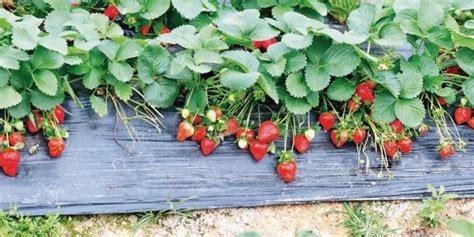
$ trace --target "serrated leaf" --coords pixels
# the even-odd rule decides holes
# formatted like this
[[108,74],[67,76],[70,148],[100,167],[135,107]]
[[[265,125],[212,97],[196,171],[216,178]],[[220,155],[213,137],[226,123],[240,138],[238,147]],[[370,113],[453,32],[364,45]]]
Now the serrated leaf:
[[56,52],[46,49],[42,47],[38,47],[35,51],[32,56],[32,64],[34,69],[56,69],[60,67],[64,64],[64,57],[60,54]]
[[312,106],[307,102],[305,98],[295,98],[289,95],[284,98],[286,109],[287,107],[288,111],[297,115],[302,115],[307,113],[311,110]]
[[376,94],[372,112],[372,117],[378,122],[389,123],[396,119],[395,110],[395,104],[397,100],[396,98],[392,96],[389,92],[385,91],[383,91],[377,94]]
[[282,42],[285,43],[286,46],[290,48],[299,50],[304,49],[310,46],[312,42],[313,37],[310,35],[302,35],[294,33],[289,33],[282,36]]
[[294,73],[287,76],[285,85],[290,95],[296,98],[302,98],[306,96],[310,91],[310,90],[306,84],[304,79],[302,73]]
[[48,3],[53,9],[63,11],[69,11],[71,5],[68,1],[62,0],[44,0],[44,2]]
[[474,78],[470,78],[470,79],[464,81],[462,89],[464,94],[468,99],[471,104],[474,104]]
[[287,60],[286,69],[286,73],[292,73],[300,70],[306,67],[307,65],[307,61],[305,53],[294,51],[285,55],[285,57]]
[[99,69],[95,68],[94,68],[84,75],[83,82],[84,87],[90,90],[97,88],[100,84],[103,73]]
[[98,48],[109,60],[114,61],[115,61],[117,52],[118,52],[120,45],[117,43],[110,40],[103,40],[98,46]]
[[205,109],[207,108],[208,102],[208,97],[206,91],[200,88],[194,88],[187,96],[186,100],[187,104],[187,108],[193,113],[204,113]]
[[189,19],[193,19],[199,15],[203,9],[202,5],[200,0],[171,0],[173,5],[175,8],[184,18]]
[[330,75],[326,68],[326,67],[314,65],[309,65],[306,67],[305,74],[305,79],[308,86],[312,91],[320,91],[324,89],[329,85],[330,79]]
[[268,73],[274,77],[278,77],[280,76],[284,73],[286,66],[287,62],[285,58],[280,58],[277,62],[264,64],[264,66]]
[[169,8],[171,4],[170,0],[146,0],[141,4],[143,4],[145,11],[141,16],[145,18],[145,19],[152,20],[160,17],[166,13]]
[[252,72],[246,73],[240,72],[233,70],[227,70],[221,73],[220,80],[222,85],[230,89],[245,89],[250,87],[255,84],[257,80],[260,76],[260,73],[256,72]]
[[257,83],[273,101],[277,104],[279,104],[279,100],[278,93],[276,89],[276,84],[273,78],[269,77],[262,75],[264,76],[259,77],[257,81]]
[[33,73],[33,79],[36,85],[41,91],[47,95],[51,96],[55,96],[57,92],[58,88],[58,80],[55,74],[49,70],[38,70]]
[[425,32],[427,32],[432,28],[442,23],[444,19],[444,10],[442,6],[436,3],[431,0],[421,0],[420,7],[420,8],[418,12],[418,24],[421,29]]
[[458,49],[456,53],[455,52],[456,61],[460,68],[464,71],[470,75],[474,75],[474,50],[467,48],[463,47],[459,49]]
[[142,47],[134,40],[127,40],[127,41],[121,44],[116,53],[115,61],[124,61],[128,59],[138,57],[142,50]]
[[20,67],[20,62],[18,61],[24,61],[29,60],[29,55],[26,53],[18,49],[16,49],[10,46],[0,46],[0,67],[2,67],[6,69],[13,69],[18,70]]
[[16,118],[22,118],[26,116],[31,110],[31,105],[29,97],[27,93],[28,92],[22,92],[21,95],[22,99],[20,103],[12,107],[9,107],[8,110],[8,114],[13,117]]
[[425,110],[423,104],[421,100],[417,98],[413,99],[400,99],[396,101],[395,106],[395,112],[398,119],[405,125],[409,127],[414,127],[418,126],[422,123],[425,116]]
[[441,75],[439,76],[429,77],[425,77],[423,82],[425,90],[432,93],[435,93],[440,90],[444,81],[444,77]]
[[2,95],[2,99],[0,101],[0,109],[4,109],[17,105],[22,101],[22,97],[16,90],[9,86],[5,86],[7,87],[0,87],[0,95]]
[[319,93],[317,92],[311,91],[306,97],[307,102],[314,108],[318,106],[319,106]]
[[412,63],[406,61],[402,61],[401,66],[404,73],[398,74],[398,78],[401,88],[400,97],[409,99],[414,98],[422,92],[423,88],[423,79],[419,68],[418,68]]
[[105,117],[108,113],[108,109],[106,101],[105,101],[101,98],[94,95],[92,95],[90,96],[91,106],[99,117]]
[[115,78],[121,81],[126,82],[131,80],[134,72],[134,70],[128,63],[124,62],[117,62],[115,63],[109,63],[109,69],[111,73],[115,76]]
[[328,49],[321,59],[322,63],[329,74],[339,77],[345,76],[351,73],[360,63],[360,59],[353,47],[349,45],[345,44],[335,44]]
[[375,5],[369,4],[362,4],[359,8],[351,12],[348,18],[347,23],[350,29],[363,33],[368,33],[372,24],[375,20]]
[[3,87],[7,85],[9,80],[10,76],[8,71],[2,68],[0,68],[0,87]]
[[350,80],[346,78],[337,78],[330,84],[327,90],[327,94],[330,99],[341,102],[349,100],[353,95],[355,91],[356,87],[356,85],[355,81]]
[[148,45],[141,53],[138,59],[137,68],[139,78],[144,82],[148,84],[156,80],[158,76],[165,74],[169,69],[171,60],[169,52],[165,49],[158,45]]
[[222,57],[235,63],[240,66],[241,69],[246,72],[255,72],[257,71],[259,66],[259,62],[257,58],[249,52],[241,50],[230,50],[222,53]]
[[178,87],[176,81],[172,80],[165,79],[161,79],[157,81],[150,84],[145,87],[144,92],[145,100],[151,105],[155,106],[159,108],[167,108],[173,104],[178,94]]
[[27,50],[31,50],[35,48],[39,39],[40,38],[36,35],[32,34],[31,32],[26,29],[14,27],[12,31],[13,32],[12,39],[12,43],[17,47],[20,49]]
[[255,9],[248,9],[243,11],[237,12],[225,13],[221,14],[213,21],[220,31],[227,35],[234,37],[238,39],[262,40],[266,40],[271,38],[277,36],[279,32],[273,29],[267,22],[260,18],[260,12]]
[[59,37],[55,37],[50,35],[48,36],[47,36],[39,38],[38,43],[42,46],[46,48],[57,52],[63,55],[66,55],[67,53],[67,43],[65,39]]
[[65,96],[63,90],[58,90],[58,93],[54,96],[49,96],[41,92],[36,90],[32,90],[31,92],[30,90],[30,97],[32,105],[37,108],[41,110],[50,110],[61,104],[64,100]]
[[376,44],[387,47],[400,47],[404,45],[407,41],[406,35],[397,23],[389,23],[380,28],[378,32],[378,38],[374,40]]

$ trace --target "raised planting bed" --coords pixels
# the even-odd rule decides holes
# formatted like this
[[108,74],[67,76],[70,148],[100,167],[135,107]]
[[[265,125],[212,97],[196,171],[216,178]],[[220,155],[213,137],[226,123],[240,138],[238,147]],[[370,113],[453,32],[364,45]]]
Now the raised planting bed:
[[[86,109],[80,110],[69,100],[64,107],[75,115],[66,117],[66,124],[70,132],[66,150],[60,159],[51,160],[43,147],[36,156],[23,155],[18,176],[14,179],[0,174],[0,208],[6,210],[16,207],[21,212],[35,215],[56,212],[63,214],[121,213],[166,209],[170,201],[189,198],[178,207],[183,208],[210,208],[255,206],[322,201],[420,199],[427,196],[426,184],[445,185],[448,191],[457,193],[462,198],[474,198],[474,162],[472,141],[474,133],[463,127],[459,127],[462,136],[468,144],[466,153],[459,152],[450,160],[441,160],[436,150],[438,140],[433,132],[414,143],[413,152],[390,166],[392,178],[386,170],[383,177],[378,177],[380,167],[375,158],[377,153],[369,153],[372,162],[369,175],[363,167],[358,168],[357,156],[352,144],[335,150],[324,132],[319,132],[308,153],[296,156],[299,172],[296,181],[290,184],[283,183],[275,173],[276,158],[271,154],[258,163],[253,160],[248,152],[240,150],[228,139],[210,157],[203,157],[195,142],[176,143],[175,130],[180,119],[177,113],[171,110],[164,113],[165,129],[161,135],[149,126],[139,122],[134,123],[142,142],[132,142],[123,126],[118,126],[117,138],[126,149],[118,145],[114,139],[115,116],[111,115],[99,120],[84,99]],[[31,145],[44,140],[39,137],[27,137],[27,144]],[[278,146],[282,146],[280,139]]]

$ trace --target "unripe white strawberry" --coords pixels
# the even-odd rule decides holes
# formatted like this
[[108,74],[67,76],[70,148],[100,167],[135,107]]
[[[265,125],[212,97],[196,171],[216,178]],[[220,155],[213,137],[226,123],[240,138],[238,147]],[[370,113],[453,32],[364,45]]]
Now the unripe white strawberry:
[[310,141],[314,139],[316,133],[314,129],[310,128],[308,128],[304,133],[304,135],[306,138],[307,139]]
[[190,111],[187,109],[182,109],[181,111],[181,115],[183,119],[185,119],[189,117],[190,115]]
[[207,114],[206,112],[206,117],[213,123],[217,121],[217,115],[215,111],[211,109],[212,110],[208,110]]
[[248,143],[246,139],[239,139],[238,141],[238,145],[240,149],[244,150],[248,149],[249,144]]
[[16,123],[15,121],[14,127],[19,131],[24,131],[25,127],[24,129],[24,123],[21,121],[17,121]]

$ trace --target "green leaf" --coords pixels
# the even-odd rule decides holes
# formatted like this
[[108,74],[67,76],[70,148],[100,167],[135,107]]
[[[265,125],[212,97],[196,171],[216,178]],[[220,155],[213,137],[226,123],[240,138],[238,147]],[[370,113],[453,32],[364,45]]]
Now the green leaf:
[[286,67],[287,61],[285,58],[280,58],[277,62],[264,64],[264,66],[268,73],[274,77],[278,77],[282,75],[284,72]]
[[395,112],[395,104],[397,100],[396,98],[391,95],[388,91],[383,91],[377,94],[376,94],[374,103],[373,107],[372,116],[377,122],[387,123],[391,122],[396,119]]
[[33,106],[41,110],[50,110],[61,104],[64,100],[65,96],[63,90],[58,90],[58,93],[54,96],[49,96],[41,92],[36,90],[32,90],[30,93],[31,98],[31,102]]
[[310,111],[312,107],[307,101],[305,98],[295,98],[289,95],[284,98],[286,108],[292,113],[299,115],[305,114],[309,112]]
[[425,90],[432,93],[435,93],[440,90],[444,81],[444,77],[441,75],[437,76],[425,77],[423,82]]
[[300,70],[306,67],[307,65],[307,61],[306,56],[304,53],[296,51],[293,51],[293,52],[286,54],[285,57],[287,61],[286,66],[286,73],[292,73]]
[[449,220],[448,220],[447,224],[450,230],[464,237],[470,237],[474,236],[474,223],[467,221],[469,220],[459,219],[451,219]]
[[306,67],[305,74],[305,79],[308,86],[312,91],[320,91],[324,89],[329,85],[330,79],[330,75],[326,68],[326,67],[314,65],[309,65]]
[[64,64],[64,57],[60,54],[56,52],[46,49],[42,47],[38,47],[35,51],[32,56],[32,60],[33,68],[36,69],[56,69],[60,67]]
[[395,106],[395,112],[398,119],[405,125],[409,127],[414,127],[418,126],[422,123],[425,116],[425,109],[422,102],[418,97],[414,99],[400,99],[396,101]]
[[361,33],[368,33],[370,29],[371,26],[375,20],[375,5],[369,4],[362,4],[359,8],[351,12],[348,18],[347,23],[350,29],[354,30]]
[[394,97],[398,97],[400,95],[401,87],[401,86],[396,76],[391,72],[387,71],[383,71],[383,72],[378,74],[375,78],[376,82],[386,88]]
[[84,75],[83,82],[84,87],[90,90],[97,88],[100,85],[102,76],[103,76],[103,72],[100,70],[96,68],[94,68]]
[[30,114],[31,109],[31,105],[29,97],[26,91],[21,93],[22,98],[21,102],[18,104],[12,107],[9,107],[8,110],[8,114],[13,117],[16,118],[22,118],[28,115],[29,112]]
[[262,75],[262,76],[257,79],[257,83],[273,101],[277,104],[279,103],[279,99],[275,81],[270,77]]
[[170,0],[144,0],[142,3],[144,7],[145,11],[145,12],[140,15],[146,19],[151,20],[158,18],[166,13],[170,6],[171,5]]
[[337,78],[330,84],[327,90],[327,94],[330,99],[333,100],[338,101],[340,102],[349,100],[353,95],[355,91],[356,87],[356,85],[355,81],[347,79],[348,78]]
[[374,40],[377,44],[382,46],[389,47],[399,47],[404,45],[407,41],[406,35],[397,23],[388,23],[380,28],[378,35],[379,38]]
[[38,43],[44,47],[51,50],[55,51],[63,55],[66,55],[67,53],[67,44],[66,40],[62,38],[49,35],[50,36],[47,36],[39,38]]
[[144,93],[145,99],[150,105],[155,106],[159,108],[167,108],[173,104],[179,92],[178,87],[176,81],[172,80],[165,79],[161,79],[148,85],[144,89]]
[[260,76],[260,73],[256,72],[252,72],[246,73],[240,72],[233,70],[229,69],[231,70],[225,70],[221,75],[220,80],[222,85],[230,89],[245,89],[250,87],[255,84],[257,80]]
[[306,96],[310,91],[310,90],[306,84],[304,79],[302,73],[294,73],[287,76],[285,85],[290,95],[296,98],[302,98]]
[[360,59],[353,47],[353,46],[345,44],[335,44],[329,48],[326,52],[321,59],[328,73],[334,76],[339,77],[345,76],[351,73],[360,63]]
[[94,110],[99,117],[105,117],[108,113],[108,109],[106,101],[105,101],[101,98],[94,95],[91,95],[90,97],[91,105]]
[[419,68],[415,66],[413,61],[412,63],[405,61],[401,61],[401,65],[403,73],[399,74],[398,77],[401,87],[400,97],[409,99],[414,98],[422,92],[423,88],[423,79]]
[[33,73],[33,79],[36,85],[41,91],[47,95],[51,96],[55,96],[57,92],[58,88],[58,80],[55,74],[49,70],[38,70]]
[[18,70],[20,67],[20,62],[18,61],[24,61],[29,60],[29,55],[26,53],[18,49],[16,49],[10,46],[0,46],[0,67],[2,67],[6,69],[13,69]]
[[232,62],[237,64],[243,71],[248,72],[254,72],[258,71],[259,66],[259,62],[257,58],[255,56],[248,52],[243,50],[230,50],[222,53],[222,57]]
[[20,49],[27,50],[31,50],[35,48],[39,39],[38,35],[33,33],[29,30],[23,28],[19,28],[15,27],[14,29],[13,27],[12,43],[17,47]]
[[208,100],[208,99],[206,91],[200,88],[194,88],[188,95],[187,100],[186,98],[187,104],[187,108],[193,113],[204,113],[205,109],[207,108]]
[[311,91],[306,97],[307,102],[314,108],[318,106],[319,104],[319,93],[317,92]]
[[303,35],[295,33],[289,33],[282,36],[282,42],[288,47],[294,49],[300,50],[308,47],[311,45],[313,37],[310,35]]
[[62,0],[44,0],[44,2],[48,3],[53,9],[63,11],[69,11],[71,5],[68,1]]
[[462,89],[464,94],[468,99],[471,104],[474,104],[474,78],[470,78],[470,79],[464,81]]
[[145,83],[149,84],[158,79],[158,76],[164,75],[169,69],[171,60],[170,55],[168,51],[162,47],[158,45],[148,45],[141,53],[138,59],[137,68],[139,78]]
[[432,28],[439,25],[443,22],[444,18],[444,10],[442,6],[436,3],[431,0],[421,0],[419,12],[418,10],[418,24],[421,29],[425,32],[427,32]]
[[111,73],[115,76],[115,78],[121,81],[126,82],[131,80],[134,72],[134,70],[128,63],[124,62],[117,62],[115,63],[109,63],[109,69]]
[[0,68],[0,87],[3,87],[7,85],[9,80],[9,78],[10,76],[8,71],[4,69]]
[[461,68],[467,73],[470,75],[474,75],[474,50],[467,48],[463,47],[459,49],[458,49],[456,53],[455,52],[456,61],[460,68]]
[[17,105],[22,101],[22,97],[16,90],[9,86],[5,86],[7,87],[0,87],[0,95],[2,95],[2,99],[0,101],[0,109],[4,109]]
[[201,12],[203,9],[202,5],[200,0],[171,0],[173,5],[175,8],[184,18],[189,19],[193,19],[197,17]]
[[108,59],[112,61],[115,61],[117,52],[118,52],[120,45],[117,43],[110,40],[104,40],[98,45],[98,49],[104,54],[105,54]]
[[124,61],[128,59],[137,57],[139,56],[141,51],[142,51],[142,47],[134,40],[128,40],[121,44],[116,53],[115,61]]

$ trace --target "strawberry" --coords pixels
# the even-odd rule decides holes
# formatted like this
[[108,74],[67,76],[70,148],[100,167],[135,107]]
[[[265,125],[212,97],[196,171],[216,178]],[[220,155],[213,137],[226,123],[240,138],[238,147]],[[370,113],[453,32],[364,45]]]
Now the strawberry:
[[268,50],[269,47],[274,44],[278,42],[277,41],[275,37],[272,37],[272,38],[265,40],[261,41],[261,47],[264,51]]
[[252,41],[252,45],[256,48],[261,48],[262,46],[262,41]]
[[22,134],[18,132],[13,132],[15,133],[10,134],[8,138],[9,140],[9,145],[12,146],[16,146],[18,144],[22,145],[23,143],[24,145],[24,138]]
[[167,34],[171,32],[172,31],[168,28],[166,27],[162,27],[164,28],[160,29],[160,34]]
[[327,132],[328,131],[334,126],[336,121],[336,117],[335,114],[328,112],[323,112],[319,117],[319,122],[323,129],[323,130]]
[[237,119],[233,118],[228,120],[227,121],[227,128],[225,132],[224,131],[224,136],[228,136],[233,135],[239,130],[239,121]]
[[[240,149],[245,150],[249,148],[249,141],[247,139],[243,138],[237,140],[238,146]],[[254,140],[249,140],[252,141]]]
[[3,145],[7,143],[7,137],[5,135],[1,134],[0,135],[0,149],[2,146]]
[[355,112],[360,108],[360,104],[354,100],[352,99],[347,102],[347,108],[350,110],[348,111]]
[[217,107],[213,107],[212,109],[215,113],[216,115],[216,119],[218,120],[222,118],[223,114],[222,110],[221,109]]
[[310,141],[313,140],[316,134],[316,132],[313,128],[309,128],[305,130],[304,135],[306,138],[306,139]]
[[205,126],[200,126],[195,128],[194,135],[192,136],[192,140],[195,141],[199,142],[203,140],[206,136],[207,131],[207,127]]
[[340,131],[336,129],[333,129],[330,134],[330,138],[332,142],[335,146],[337,148],[341,148],[347,142],[348,136],[347,131],[343,130]]
[[181,142],[190,137],[193,136],[194,132],[194,127],[188,122],[184,121],[180,123],[178,127],[176,139]]
[[406,154],[411,152],[413,143],[411,139],[407,137],[406,137],[399,139],[397,142],[397,146],[399,147],[400,151],[402,154]]
[[53,109],[52,119],[57,121],[59,124],[63,124],[64,123],[65,113],[65,112],[62,106],[56,106],[54,110]]
[[201,120],[201,116],[197,115],[195,115],[191,117],[190,120],[191,120],[193,125],[197,125],[201,124],[202,118]]
[[455,121],[458,125],[461,125],[467,122],[471,119],[472,113],[472,112],[471,108],[465,107],[460,107],[456,109],[454,113]]
[[26,126],[28,131],[33,134],[38,133],[41,128],[42,116],[40,112],[36,110],[32,112],[33,114],[33,120],[29,118],[29,119],[26,120]]
[[440,145],[439,152],[440,156],[444,159],[447,159],[455,154],[455,149],[451,143],[447,143],[447,142]]
[[9,176],[12,177],[16,176],[18,172],[18,169],[21,158],[20,154],[17,150],[10,148],[9,148],[1,152],[0,153],[0,166],[2,166],[3,170],[4,173]]
[[209,120],[210,122],[215,123],[217,120],[217,114],[215,110],[210,109],[210,110],[207,111],[206,116]]
[[270,121],[265,121],[261,124],[260,125],[258,131],[258,136],[259,140],[266,143],[270,143],[279,139],[279,129],[277,125],[274,122]]
[[188,109],[182,109],[180,112],[181,116],[183,119],[187,119],[191,114],[190,110]]
[[140,32],[142,36],[145,36],[149,34],[151,27],[152,23],[151,25],[151,22],[145,25],[142,25],[140,28]]
[[253,130],[244,128],[241,128],[235,133],[236,139],[243,139],[241,138],[248,140],[252,140],[255,136],[255,134]]
[[356,95],[362,100],[360,101],[366,102],[372,104],[375,98],[373,94],[373,90],[372,85],[366,82],[359,84],[356,89]]
[[109,20],[113,21],[120,13],[118,9],[115,5],[108,5],[106,9],[104,11],[104,15],[106,15],[109,19]]
[[365,82],[367,86],[368,86],[372,89],[374,89],[376,86],[376,82],[371,80],[369,80]]
[[418,129],[419,135],[422,136],[426,136],[428,134],[429,130],[429,126],[425,124],[421,125]]
[[399,150],[399,148],[395,142],[391,141],[385,141],[384,144],[384,150],[387,156],[388,157],[393,159],[395,157]]
[[64,150],[65,148],[65,144],[63,139],[59,137],[53,137],[55,138],[51,138],[48,142],[48,148],[49,154],[51,158],[56,158],[60,156]]
[[443,106],[447,104],[446,100],[442,97],[438,97],[437,100],[440,105]]
[[70,4],[72,5],[70,6],[76,7],[80,5],[80,3],[78,1],[74,0],[72,0]]
[[365,129],[361,127],[355,129],[352,135],[352,141],[357,145],[364,141],[367,135],[367,133]]
[[277,165],[276,169],[281,179],[288,183],[292,182],[295,178],[297,173],[297,166],[295,161],[292,157],[291,153],[285,152],[283,153],[282,153]]
[[294,146],[297,151],[298,152],[302,154],[308,151],[310,147],[311,143],[305,136],[304,134],[298,134],[294,136],[293,141]]
[[215,149],[217,145],[215,141],[211,139],[207,138],[205,138],[201,140],[200,147],[201,151],[204,156],[207,156],[211,154]]
[[402,134],[404,130],[403,125],[398,119],[395,120],[388,124],[396,134]]
[[451,74],[459,74],[461,73],[461,69],[457,66],[452,66],[445,69],[445,71],[446,73]]
[[472,118],[468,121],[468,125],[469,127],[474,129],[474,118]]
[[249,147],[250,152],[255,160],[258,161],[262,160],[268,151],[269,149],[269,145],[266,143],[259,140],[255,140],[250,143],[250,149]]

